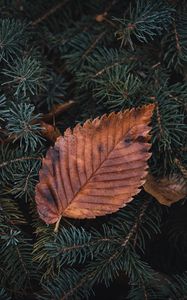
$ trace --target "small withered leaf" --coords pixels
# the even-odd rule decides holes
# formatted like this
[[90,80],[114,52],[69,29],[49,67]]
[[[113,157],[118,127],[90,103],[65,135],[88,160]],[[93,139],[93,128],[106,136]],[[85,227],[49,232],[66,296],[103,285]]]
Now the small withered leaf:
[[46,123],[43,121],[40,122],[41,126],[41,130],[42,128],[41,133],[44,138],[45,136],[45,138],[53,143],[55,143],[56,140],[58,136],[62,135],[61,134],[57,127],[54,126]]
[[143,186],[145,191],[153,196],[159,203],[164,205],[169,206],[174,203],[177,202],[187,196],[187,184],[185,180],[182,176],[180,177],[176,175],[173,175],[168,178],[155,179],[151,174],[147,174],[146,181]]
[[149,151],[151,145],[148,142],[150,139],[149,133],[150,129],[149,125],[155,105],[151,104],[138,109],[127,110],[123,112],[112,113],[108,116],[104,115],[100,118],[97,118],[92,121],[88,120],[81,126],[78,124],[73,130],[67,129],[63,136],[58,137],[54,147],[49,149],[46,156],[43,160],[42,168],[39,173],[39,182],[36,187],[36,200],[38,212],[41,218],[48,224],[58,222],[62,216],[66,217],[83,219],[86,218],[93,218],[114,212],[123,207],[138,193],[145,180],[147,173],[147,161],[151,155]]

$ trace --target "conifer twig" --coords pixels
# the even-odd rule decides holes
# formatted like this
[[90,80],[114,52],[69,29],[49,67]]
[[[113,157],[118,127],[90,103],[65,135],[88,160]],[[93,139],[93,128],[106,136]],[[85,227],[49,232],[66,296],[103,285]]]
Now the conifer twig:
[[119,241],[116,239],[112,237],[110,238],[101,238],[95,241],[91,242],[87,243],[89,242],[83,243],[85,244],[77,245],[75,244],[71,246],[64,247],[58,250],[58,254],[62,253],[66,253],[66,252],[75,250],[96,245],[102,242],[110,243],[114,243],[114,242],[118,244],[119,244]]
[[16,251],[20,260],[22,267],[26,275],[29,276],[29,274],[26,268],[26,266],[21,254],[19,249],[17,245],[16,246]]
[[[149,202],[144,202],[142,206],[141,205],[140,210],[135,223],[127,236],[124,242],[119,245],[120,246],[126,246],[131,239],[139,225],[149,204]],[[73,287],[65,294],[63,296],[61,299],[62,300],[66,300],[71,296],[73,295],[75,291],[76,291],[87,282],[88,282],[89,279],[93,277],[96,271],[94,271],[89,274],[87,274],[82,278],[80,280],[77,284],[77,285]],[[120,255],[120,251],[118,247],[117,250],[110,256],[109,261],[110,262]]]
[[86,50],[81,59],[85,59],[86,55],[87,57],[89,53],[95,48],[97,44],[103,37],[107,32],[108,31],[105,31],[101,32],[101,34],[99,34],[88,49]]
[[129,242],[136,232],[140,224],[140,222],[141,222],[147,208],[149,204],[149,202],[144,202],[142,206],[141,205],[139,213],[136,220],[136,221],[126,237],[124,242],[121,245],[121,246],[126,247],[126,246]]
[[90,278],[95,275],[96,271],[95,270],[93,271],[92,272],[87,274],[80,279],[80,281],[78,281],[77,285],[73,287],[65,294],[63,296],[60,300],[65,300],[70,299],[69,297],[75,294],[73,293],[76,291],[86,283],[88,282]]
[[42,160],[42,158],[38,157],[22,157],[18,158],[6,161],[0,164],[0,168],[2,168],[6,166],[15,162],[27,160]]
[[180,161],[180,160],[176,158],[175,161],[176,164],[184,178],[187,180],[187,170]]
[[156,105],[155,107],[156,111],[157,122],[159,130],[159,139],[163,136],[164,132],[163,131],[161,117],[159,106],[159,105],[158,101],[154,98]]
[[26,178],[25,183],[23,190],[25,193],[26,191],[28,186],[29,178],[30,177],[32,172],[33,172],[35,165],[35,163],[29,172]]

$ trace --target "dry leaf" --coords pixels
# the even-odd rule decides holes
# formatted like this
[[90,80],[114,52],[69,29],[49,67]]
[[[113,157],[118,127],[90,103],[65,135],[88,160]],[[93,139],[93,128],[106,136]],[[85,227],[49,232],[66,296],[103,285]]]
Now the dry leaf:
[[57,127],[46,123],[42,121],[40,121],[40,124],[42,129],[41,133],[43,137],[44,137],[48,140],[54,143],[55,143],[56,140],[61,134],[58,128]]
[[187,184],[185,180],[181,177],[180,179],[179,176],[174,176],[174,175],[169,178],[163,178],[159,180],[156,180],[152,175],[148,174],[146,181],[143,187],[144,187],[145,191],[152,195],[153,197],[157,199],[159,203],[169,206],[174,203],[182,199],[186,196],[187,196]]
[[105,115],[92,121],[86,121],[83,126],[78,124],[73,130],[67,129],[63,137],[58,137],[54,147],[49,149],[46,156],[43,160],[42,168],[39,173],[39,182],[36,187],[36,200],[38,212],[42,220],[49,224],[59,221],[62,216],[73,218],[92,218],[114,212],[128,203],[139,191],[139,187],[145,182],[145,178],[147,174],[147,161],[151,154],[148,152],[150,148],[149,142],[148,144],[150,127],[148,125],[150,121],[154,107],[155,105],[151,104],[138,109],[127,110],[124,112],[112,113],[108,116]]

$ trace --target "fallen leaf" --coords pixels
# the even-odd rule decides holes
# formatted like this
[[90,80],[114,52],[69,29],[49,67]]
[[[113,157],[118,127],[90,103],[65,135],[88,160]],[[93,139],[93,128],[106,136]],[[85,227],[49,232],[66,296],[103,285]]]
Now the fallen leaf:
[[48,140],[54,143],[55,143],[56,140],[61,134],[58,128],[57,127],[46,123],[42,121],[40,121],[41,128],[42,128],[41,132],[42,136],[46,138]]
[[187,183],[184,179],[183,177],[175,176],[176,175],[171,176],[168,178],[157,179],[157,180],[150,174],[149,173],[143,186],[145,191],[152,195],[153,197],[157,199],[158,202],[164,205],[169,206],[174,203],[182,199],[186,196],[187,196]]
[[42,220],[49,224],[58,222],[62,216],[66,217],[83,219],[86,218],[92,218],[114,212],[123,207],[140,191],[140,187],[145,182],[145,178],[147,174],[147,161],[151,155],[149,151],[151,145],[148,142],[150,138],[149,134],[150,128],[148,125],[155,105],[151,104],[138,109],[127,110],[123,112],[112,113],[108,116],[104,115],[100,118],[97,118],[92,121],[88,120],[82,126],[78,124],[73,130],[67,129],[64,134],[64,137],[60,136],[57,140],[54,147],[49,149],[46,156],[43,160],[42,167],[39,173],[39,182],[36,187],[36,200],[38,212]]

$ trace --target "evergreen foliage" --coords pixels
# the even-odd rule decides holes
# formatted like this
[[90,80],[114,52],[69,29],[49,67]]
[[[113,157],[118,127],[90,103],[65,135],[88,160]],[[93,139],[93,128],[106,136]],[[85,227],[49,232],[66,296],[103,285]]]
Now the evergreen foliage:
[[39,0],[35,1],[23,0],[0,0],[1,9],[0,14],[0,213],[0,299],[7,300],[40,299],[38,300],[101,299],[103,291],[110,294],[116,282],[122,285],[122,292],[118,291],[107,299],[151,300],[156,299],[171,300],[187,299],[187,259],[186,255],[187,241],[186,203],[185,199],[167,209],[159,204],[143,190],[132,202],[115,214],[90,220],[76,220],[62,219],[58,232],[54,233],[54,226],[48,226],[40,220],[36,210],[34,193],[42,158],[51,144],[42,135],[41,119],[57,104],[62,104],[73,98],[75,104],[72,108],[50,121],[58,127],[62,134],[66,128],[102,114],[139,106],[150,103],[155,103],[156,107],[152,122],[152,156],[149,161],[151,173],[160,178],[176,173],[186,179],[187,157],[187,129],[186,122],[187,100],[186,68],[187,56],[187,5],[186,1],[170,0],[126,0],[90,0],[86,1],[76,0]]

